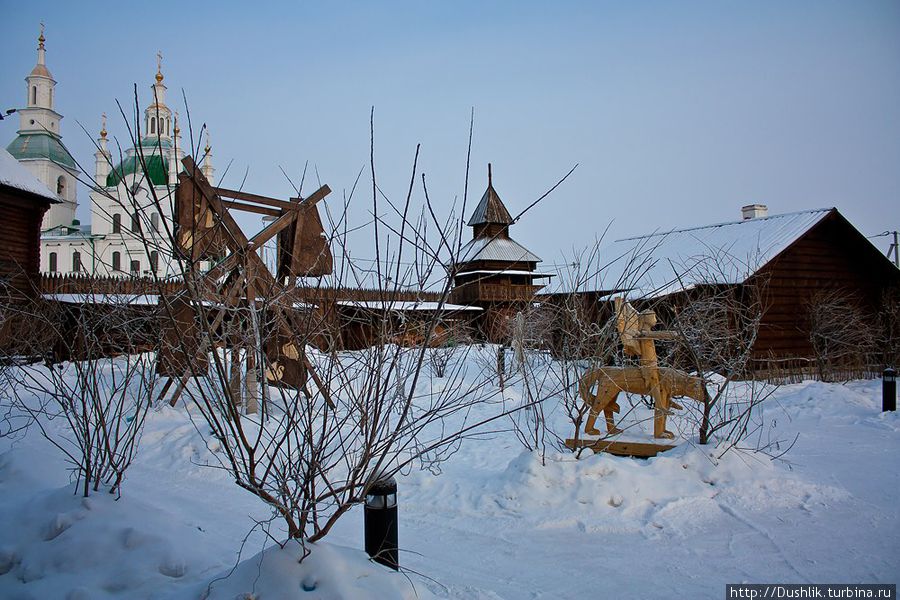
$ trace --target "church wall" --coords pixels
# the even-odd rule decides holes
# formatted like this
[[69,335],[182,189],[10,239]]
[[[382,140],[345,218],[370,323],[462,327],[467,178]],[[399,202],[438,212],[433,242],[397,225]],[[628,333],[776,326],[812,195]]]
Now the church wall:
[[72,173],[49,160],[24,160],[19,162],[24,166],[52,191],[57,193],[59,177],[63,177],[65,182],[63,195],[59,195],[60,203],[52,205],[45,214],[40,229],[45,230],[61,225],[70,225],[75,218],[77,202],[77,177]]

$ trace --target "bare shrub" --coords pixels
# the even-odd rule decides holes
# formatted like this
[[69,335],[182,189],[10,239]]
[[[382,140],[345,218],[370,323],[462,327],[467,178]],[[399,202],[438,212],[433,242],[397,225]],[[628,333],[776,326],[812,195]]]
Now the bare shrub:
[[38,299],[21,307],[22,314],[36,330],[51,332],[54,345],[50,353],[47,348],[35,348],[33,354],[45,354],[45,361],[16,367],[8,376],[16,382],[10,386],[13,408],[20,414],[28,416],[43,436],[65,456],[85,497],[105,486],[111,493],[119,493],[126,471],[134,459],[144,421],[151,404],[151,396],[155,378],[153,353],[138,353],[146,345],[155,317],[147,308],[136,306],[132,297],[103,294],[83,294],[80,298],[63,301]]
[[[374,154],[371,166],[375,251],[374,267],[363,269],[351,260],[338,262],[332,275],[320,278],[271,279],[239,239],[230,242],[233,269],[216,279],[205,276],[197,261],[185,261],[186,288],[177,305],[163,297],[164,328],[182,328],[191,323],[191,336],[171,336],[161,352],[184,358],[185,394],[199,418],[197,429],[210,432],[217,442],[219,464],[239,485],[266,503],[286,526],[288,537],[303,542],[321,540],[347,511],[362,501],[375,481],[417,467],[437,472],[464,440],[515,411],[542,402],[543,395],[511,408],[502,402],[492,371],[471,355],[484,351],[475,346],[459,346],[438,357],[439,379],[430,368],[431,348],[441,345],[443,325],[452,319],[445,307],[451,279],[430,277],[457,262],[463,224],[452,214],[442,221],[436,215],[423,181],[424,205],[415,217],[410,205],[418,172],[416,162],[405,201],[394,203],[376,185]],[[351,324],[360,349],[343,350],[344,329],[336,303],[321,292],[323,287],[356,286],[368,280],[379,290],[374,315]],[[398,333],[387,316],[403,309],[401,295],[430,286],[440,299],[416,324],[416,345],[396,344]],[[345,229],[352,190],[338,210],[326,205],[328,245],[340,256],[350,256]],[[476,406],[484,417],[472,418]]]
[[844,290],[838,289],[818,291],[810,299],[807,306],[809,318],[809,338],[813,348],[818,376],[822,381],[834,381],[843,379],[846,375],[866,372],[875,361],[878,333],[877,318],[867,313],[858,297]]
[[[668,308],[672,312],[665,324],[679,334],[669,358],[674,366],[693,371],[704,381],[704,398],[695,421],[700,444],[707,444],[717,440],[729,447],[735,447],[746,439],[762,432],[762,425],[758,411],[759,405],[775,391],[775,386],[758,383],[749,367],[765,308],[764,297],[765,280],[755,279],[740,285],[701,285],[679,295]],[[696,414],[693,405],[688,402],[689,414]],[[739,379],[743,382],[738,389],[732,384]],[[768,443],[758,449],[767,449]]]

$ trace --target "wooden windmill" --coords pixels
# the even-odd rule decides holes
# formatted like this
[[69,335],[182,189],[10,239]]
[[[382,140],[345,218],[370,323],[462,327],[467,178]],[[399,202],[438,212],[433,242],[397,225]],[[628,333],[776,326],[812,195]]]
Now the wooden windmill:
[[[332,272],[333,260],[316,205],[331,192],[325,184],[308,197],[283,200],[212,186],[191,157],[185,157],[175,193],[175,229],[173,233],[175,250],[190,266],[186,294],[165,300],[169,318],[164,319],[163,341],[158,362],[158,374],[170,377],[161,394],[166,395],[173,380],[178,380],[178,386],[170,401],[173,405],[188,379],[207,373],[209,345],[202,343],[199,315],[203,314],[209,331],[219,332],[226,322],[237,332],[246,325],[242,316],[253,311],[259,302],[265,303],[268,315],[264,343],[267,377],[271,383],[292,387],[304,386],[308,375],[319,382],[302,348],[297,348],[291,335],[291,307],[285,292],[294,286],[297,277],[326,275]],[[255,351],[250,351],[244,335],[218,336],[231,351],[233,386],[240,390],[239,373],[246,372],[245,387],[248,413],[255,410],[258,365]],[[248,239],[234,218],[231,211],[243,211],[267,216],[273,219],[262,231]],[[265,244],[278,235],[278,259],[277,276],[272,274],[258,252]],[[204,259],[216,263],[206,274],[193,271]],[[199,310],[198,302],[216,307],[209,311]]]

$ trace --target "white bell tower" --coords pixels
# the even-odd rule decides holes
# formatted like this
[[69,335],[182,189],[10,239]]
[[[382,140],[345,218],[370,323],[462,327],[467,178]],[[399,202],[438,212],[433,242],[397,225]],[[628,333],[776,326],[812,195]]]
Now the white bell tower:
[[12,155],[58,196],[60,203],[52,206],[45,214],[41,229],[47,229],[61,225],[72,225],[77,205],[77,179],[80,172],[72,156],[61,142],[60,123],[63,117],[54,109],[56,83],[46,65],[46,54],[44,28],[42,23],[38,40],[37,63],[26,78],[26,106],[19,109],[20,125],[17,138],[12,141],[7,148]]

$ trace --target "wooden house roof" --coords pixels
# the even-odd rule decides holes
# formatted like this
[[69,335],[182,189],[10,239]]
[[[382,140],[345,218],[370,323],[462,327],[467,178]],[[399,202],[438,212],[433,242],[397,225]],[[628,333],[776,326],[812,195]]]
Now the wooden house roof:
[[[655,232],[650,234],[617,240],[602,250],[603,261],[606,265],[592,285],[593,289],[628,290],[627,296],[637,298],[659,297],[680,290],[708,284],[735,284],[744,282],[749,276],[759,271],[825,219],[831,217],[840,219],[852,227],[835,208],[804,211],[677,230]],[[889,265],[888,260],[872,246],[873,250]]]

